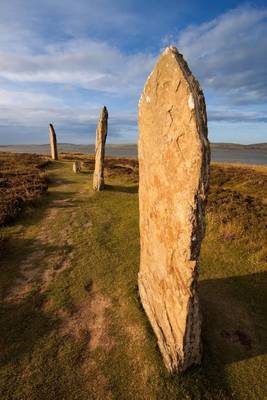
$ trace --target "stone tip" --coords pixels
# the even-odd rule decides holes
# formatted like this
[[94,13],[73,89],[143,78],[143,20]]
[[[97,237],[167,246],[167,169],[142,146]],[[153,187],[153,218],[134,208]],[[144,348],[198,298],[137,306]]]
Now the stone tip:
[[102,114],[106,114],[104,115],[108,116],[108,111],[106,106],[103,106],[102,110]]
[[[152,75],[160,61],[166,56],[175,58],[178,63],[180,64],[181,60],[182,62],[184,61],[183,56],[175,46],[171,45],[165,48],[160,55],[152,71],[148,77],[146,81],[145,86],[143,90],[143,94],[149,82]],[[143,99],[142,93],[138,104],[138,109],[141,105],[141,103]]]
[[162,55],[165,55],[169,53],[173,54],[178,55],[180,54],[178,50],[175,46],[170,46],[166,47],[164,51],[163,50]]
[[173,46],[169,46],[164,49],[166,50],[163,50],[162,54],[175,53],[179,53],[177,49],[177,47]]

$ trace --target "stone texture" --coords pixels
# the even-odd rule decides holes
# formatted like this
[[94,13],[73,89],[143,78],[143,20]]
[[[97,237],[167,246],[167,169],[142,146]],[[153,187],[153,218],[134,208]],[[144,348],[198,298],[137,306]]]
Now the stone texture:
[[156,335],[165,364],[169,371],[182,370],[201,361],[201,322],[198,295],[198,277],[199,271],[198,258],[202,239],[204,235],[204,212],[208,182],[210,153],[207,135],[207,121],[204,96],[198,83],[192,75],[186,62],[176,48],[170,47],[163,52],[147,81],[139,103],[139,143],[138,147],[140,176],[139,189],[140,223],[141,256],[140,260],[139,287],[142,304]]
[[52,124],[49,124],[49,134],[50,142],[51,154],[51,158],[54,160],[58,160],[57,142],[56,135],[54,128]]
[[108,120],[108,112],[105,105],[101,111],[97,128],[96,133],[95,159],[95,168],[93,180],[93,189],[97,191],[103,190],[104,186],[104,168],[105,146],[107,134]]
[[75,160],[73,164],[73,172],[76,173],[80,173],[81,171],[81,162],[79,160]]

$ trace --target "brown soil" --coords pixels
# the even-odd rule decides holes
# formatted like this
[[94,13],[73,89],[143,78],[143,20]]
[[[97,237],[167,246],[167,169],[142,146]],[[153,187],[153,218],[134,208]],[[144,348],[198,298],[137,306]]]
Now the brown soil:
[[92,351],[99,347],[107,349],[107,350],[111,348],[113,344],[111,339],[108,334],[109,320],[107,315],[107,311],[111,304],[108,298],[104,297],[102,294],[98,293],[94,286],[93,286],[87,298],[77,306],[76,311],[68,317],[63,319],[60,331],[63,336],[69,335],[75,338],[80,338],[83,333],[89,334],[89,339],[88,346],[90,351]]
[[[56,254],[51,254],[46,259],[45,251],[39,248],[50,244],[54,241],[50,236],[50,231],[49,227],[56,218],[59,211],[57,207],[61,204],[70,204],[70,199],[65,199],[63,200],[57,200],[52,203],[52,207],[47,211],[42,221],[40,229],[35,241],[32,246],[30,254],[22,263],[19,267],[21,275],[9,293],[6,299],[9,302],[18,302],[28,294],[32,289],[34,283],[39,282],[41,287],[40,291],[42,293],[46,291],[51,281],[56,275],[69,268],[70,268],[70,253]],[[57,245],[63,248],[65,245],[70,247],[71,240],[68,234],[68,230],[64,230],[58,240]],[[44,265],[48,267],[44,269]]]

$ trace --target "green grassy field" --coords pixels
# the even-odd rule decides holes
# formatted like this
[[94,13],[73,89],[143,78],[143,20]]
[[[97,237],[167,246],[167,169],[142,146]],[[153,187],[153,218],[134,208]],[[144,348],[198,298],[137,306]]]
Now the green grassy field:
[[267,176],[265,167],[250,168],[216,165],[212,165],[210,194],[207,212],[207,230],[201,253],[201,271],[200,294],[203,317],[203,333],[204,355],[202,365],[191,369],[185,373],[169,376],[163,365],[155,338],[140,304],[137,287],[137,275],[139,267],[138,188],[135,168],[119,159],[107,169],[106,190],[100,193],[92,192],[92,165],[87,163],[85,172],[76,176],[72,171],[72,163],[68,160],[51,163],[48,168],[49,190],[35,205],[27,206],[19,218],[11,225],[0,229],[8,239],[0,260],[1,305],[0,310],[0,400],[9,400],[140,399],[162,400],[191,399],[267,399],[265,380],[267,374],[266,337],[267,325],[266,270],[267,250],[265,237]]

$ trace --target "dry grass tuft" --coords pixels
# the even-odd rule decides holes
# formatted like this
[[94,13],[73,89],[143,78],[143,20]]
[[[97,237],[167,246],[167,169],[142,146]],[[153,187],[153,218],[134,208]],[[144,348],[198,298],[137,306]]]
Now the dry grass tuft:
[[21,210],[24,203],[32,201],[36,199],[47,190],[47,186],[46,173],[44,172],[44,168],[49,162],[43,157],[37,155],[25,154],[0,153],[0,226],[9,223]]

